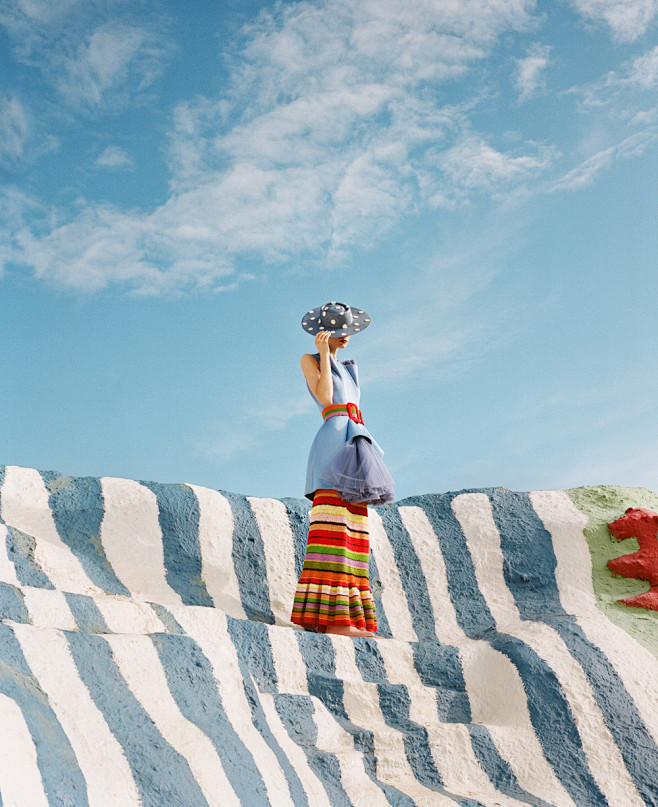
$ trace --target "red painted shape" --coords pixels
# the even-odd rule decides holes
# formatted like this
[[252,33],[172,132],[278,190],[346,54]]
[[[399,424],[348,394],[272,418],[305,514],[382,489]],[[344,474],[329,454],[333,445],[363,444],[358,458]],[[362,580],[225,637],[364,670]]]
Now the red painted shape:
[[636,552],[610,560],[607,565],[612,572],[624,577],[648,581],[650,585],[649,591],[635,596],[618,600],[630,606],[641,607],[658,611],[658,514],[650,510],[637,508],[628,508],[623,516],[608,525],[611,532],[618,540],[633,537],[637,538],[640,548]]

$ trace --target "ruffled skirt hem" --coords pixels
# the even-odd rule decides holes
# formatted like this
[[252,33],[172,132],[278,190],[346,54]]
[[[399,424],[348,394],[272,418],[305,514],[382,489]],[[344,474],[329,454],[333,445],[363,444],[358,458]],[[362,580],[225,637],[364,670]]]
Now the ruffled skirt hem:
[[335,489],[346,502],[379,505],[394,501],[395,497],[393,480],[381,456],[367,437],[355,437],[338,451],[323,470],[322,475],[323,484],[328,488]]
[[324,633],[328,627],[342,627],[351,626],[371,632],[377,632],[377,622],[372,594],[369,588],[361,589],[354,585],[338,586],[327,584],[320,586],[306,583],[301,579],[297,586],[291,617],[292,622],[306,628],[315,629]]

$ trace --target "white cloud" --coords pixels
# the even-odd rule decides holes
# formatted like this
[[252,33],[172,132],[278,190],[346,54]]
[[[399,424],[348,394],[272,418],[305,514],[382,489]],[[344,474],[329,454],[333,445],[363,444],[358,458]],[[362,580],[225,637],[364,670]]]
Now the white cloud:
[[[109,282],[124,282],[141,289],[210,286],[230,272],[237,256],[256,256],[270,264],[285,261],[340,261],[356,245],[368,245],[404,216],[416,210],[466,199],[470,193],[499,193],[522,185],[550,165],[551,150],[518,142],[511,154],[472,131],[467,112],[474,99],[460,107],[444,105],[437,91],[442,82],[454,80],[487,55],[501,33],[530,26],[533,0],[423,0],[409,5],[393,0],[320,0],[276,7],[245,29],[243,47],[236,52],[229,87],[221,97],[184,103],[176,109],[169,146],[172,191],[167,201],[150,214],[136,215],[105,207],[82,206],[80,211],[61,216],[50,232],[23,232],[14,258],[39,274],[79,288],[100,288]],[[127,76],[146,42],[136,30],[107,26],[79,48],[59,76],[62,92],[91,106],[129,81]],[[109,261],[100,245],[108,245]]]
[[74,55],[60,52],[54,60],[56,89],[69,105],[94,109],[105,103],[125,102],[128,97],[137,97],[161,74],[163,58],[166,51],[159,39],[149,31],[141,27],[111,22],[98,28],[83,41],[78,44]]
[[658,0],[572,0],[573,5],[584,17],[597,22],[604,22],[611,28],[615,38],[624,42],[634,41],[645,33],[658,13]]
[[[612,70],[601,80],[582,87],[575,87],[570,91],[581,98],[581,111],[590,117],[592,123],[589,128],[596,141],[598,136],[592,127],[606,128],[619,131],[619,121],[624,124],[627,131],[635,131],[638,135],[643,132],[648,141],[658,133],[658,105],[656,101],[655,90],[658,86],[658,47],[654,47],[625,64],[618,70]],[[608,115],[608,126],[602,123],[602,115]]]
[[24,102],[15,95],[0,92],[0,166],[11,171],[17,171],[40,156],[56,148],[58,143],[55,137],[44,133],[43,124]]
[[658,139],[658,107],[654,91],[658,85],[658,46],[622,64],[618,70],[610,71],[601,79],[586,85],[572,88],[569,92],[579,98],[579,111],[582,115],[584,123],[578,150],[586,159],[550,186],[551,190],[561,189],[573,190],[591,184],[599,173],[610,166],[618,159],[628,159],[642,155],[648,146]]
[[617,160],[634,158],[642,155],[648,146],[658,140],[658,130],[647,130],[630,135],[620,142],[596,153],[589,157],[550,186],[550,191],[569,190],[576,190],[592,184],[597,175],[610,166]]
[[658,86],[658,45],[656,47],[644,54],[636,58],[633,62],[626,79],[627,84],[635,85],[642,90],[652,90]]
[[6,5],[6,9],[5,13],[11,13],[11,9],[16,13],[21,13],[31,20],[41,24],[50,24],[66,15],[75,5],[80,5],[82,0],[16,0],[12,4],[11,0]]
[[52,85],[65,103],[76,110],[109,112],[111,108],[141,101],[146,91],[161,74],[164,65],[172,52],[172,47],[157,29],[157,17],[153,14],[148,24],[134,22],[134,9],[119,0],[110,0],[101,8],[91,0],[64,0],[57,2],[42,0],[7,0],[0,8],[0,22],[14,42],[14,54],[17,60],[38,69],[47,83]]
[[[658,45],[625,64],[621,70],[611,71],[601,80],[582,87],[573,88],[572,92],[581,95],[584,105],[589,108],[600,107],[613,107],[623,112],[628,109],[636,113],[645,93],[650,92],[658,86]],[[655,100],[653,96],[649,96],[649,103],[654,104]]]
[[440,161],[443,171],[450,179],[452,185],[465,191],[483,191],[492,193],[537,175],[550,164],[553,156],[552,150],[547,148],[536,149],[537,154],[523,154],[516,156],[498,151],[480,137],[473,135],[467,135],[459,142],[445,152]]
[[120,168],[132,166],[132,160],[127,152],[118,146],[109,146],[96,158],[96,165],[108,168]]
[[35,226],[14,226],[6,259],[19,264],[30,266],[36,277],[84,291],[94,292],[114,283],[126,286],[142,294],[158,294],[192,286],[196,288],[221,290],[225,284],[224,279],[230,276],[230,284],[237,279],[231,266],[216,251],[216,242],[203,234],[169,226],[168,218],[124,213],[106,205],[86,206],[81,202],[82,212],[65,222],[54,221],[52,212],[35,233]]
[[526,57],[517,60],[517,72],[516,81],[519,92],[519,101],[523,102],[531,97],[539,90],[544,88],[545,84],[543,73],[548,66],[551,47],[535,43],[528,50]]
[[29,136],[28,116],[20,100],[14,96],[8,95],[0,95],[0,164],[5,166],[12,165],[23,157],[27,140]]

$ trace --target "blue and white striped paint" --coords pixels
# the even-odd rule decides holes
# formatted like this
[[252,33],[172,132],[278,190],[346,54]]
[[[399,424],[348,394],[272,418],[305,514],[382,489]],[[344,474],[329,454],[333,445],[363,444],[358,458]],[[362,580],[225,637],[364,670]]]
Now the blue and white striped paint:
[[540,805],[559,807],[658,807],[658,659],[597,608],[583,516],[565,491],[518,493],[495,489],[416,497],[371,512],[371,580],[381,631],[376,639],[330,637],[294,629],[287,618],[304,551],[309,505],[305,500],[258,499],[186,485],[167,485],[109,478],[83,480],[9,465],[0,469],[0,800],[2,807],[212,806],[372,807]]

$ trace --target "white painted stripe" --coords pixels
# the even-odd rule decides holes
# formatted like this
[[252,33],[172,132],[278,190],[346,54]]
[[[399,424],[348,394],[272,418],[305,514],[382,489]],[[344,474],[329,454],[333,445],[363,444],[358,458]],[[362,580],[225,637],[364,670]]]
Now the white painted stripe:
[[436,634],[441,644],[456,645],[466,638],[456,618],[455,612],[452,606],[447,585],[447,572],[438,539],[424,511],[418,506],[400,506],[399,511],[402,521],[409,535],[419,560],[427,586],[434,617]]
[[240,807],[240,803],[228,779],[216,750],[210,738],[197,726],[182,715],[171,693],[157,652],[150,638],[143,636],[130,636],[108,635],[103,638],[110,645],[114,659],[129,688],[149,715],[164,738],[179,754],[185,758],[210,807]]
[[[366,804],[370,807],[389,807],[388,802],[374,782],[367,776],[360,753],[355,749],[352,736],[339,724],[317,697],[311,696],[314,712],[313,719],[318,730],[317,747],[319,751],[335,755],[339,763],[341,772],[341,785],[354,805]],[[293,630],[271,625],[268,630],[277,680],[278,692],[308,696],[306,667]]]
[[22,588],[24,602],[33,625],[40,628],[51,628],[65,630],[78,631],[78,625],[63,592],[54,590],[26,586]]
[[611,807],[643,807],[643,802],[624,764],[623,758],[606,724],[586,675],[558,633],[545,623],[521,620],[512,594],[506,584],[504,576],[504,558],[500,543],[500,536],[494,520],[489,497],[484,494],[475,493],[456,496],[451,505],[460,523],[469,547],[479,588],[500,630],[521,640],[531,647],[552,669],[568,702],[593,776]]
[[370,547],[375,559],[382,584],[381,600],[394,638],[409,641],[419,641],[413,626],[413,622],[409,609],[394,553],[380,516],[374,509],[369,508]]
[[196,641],[211,664],[226,715],[241,740],[251,753],[264,781],[270,802],[282,807],[293,804],[284,774],[273,751],[253,724],[251,709],[246,696],[236,650],[228,633],[226,617],[214,609],[189,606],[174,610],[173,615],[189,636]]
[[470,735],[466,727],[459,723],[441,723],[438,717],[436,691],[424,685],[415,667],[412,648],[408,643],[391,640],[378,640],[377,647],[383,659],[387,678],[391,684],[404,685],[409,695],[410,705],[409,719],[427,730],[430,750],[437,769],[447,790],[454,794],[489,804],[495,803],[504,807],[517,807],[522,803],[502,793],[495,788],[481,767],[473,749]]
[[583,531],[587,524],[587,518],[574,504],[564,491],[533,491],[529,495],[532,506],[551,536],[557,561],[555,575],[561,604],[566,612],[572,614],[588,614],[598,616],[602,615],[597,606],[592,581],[592,561],[588,545]]
[[106,556],[116,575],[136,599],[150,601],[167,605],[182,605],[182,598],[167,584],[161,529],[159,523],[159,514],[156,495],[148,488],[132,480],[105,477],[100,479],[105,509],[100,529],[100,536]]
[[341,775],[341,785],[354,805],[358,807],[391,807],[382,791],[366,773],[362,756],[355,748],[353,738],[335,719],[321,701],[314,698],[314,719],[318,729],[317,748],[322,752],[333,754],[339,762]]
[[531,722],[525,693],[520,675],[507,657],[496,651],[483,640],[459,648],[463,672],[471,705],[472,721],[486,726],[502,758],[510,765],[521,787],[540,799],[544,799],[562,807],[576,807],[545,758],[542,747],[536,736]]
[[294,539],[284,504],[280,501],[269,498],[249,498],[248,499],[255,517],[263,543],[266,562],[270,604],[277,624],[291,625],[290,619],[297,581],[295,570],[295,558]]
[[0,492],[0,512],[5,523],[33,537],[35,542],[35,559],[56,588],[65,591],[82,594],[103,593],[101,589],[90,580],[78,558],[59,536],[49,504],[49,495],[42,477],[37,470],[15,466],[6,466],[4,479]]
[[658,689],[655,684],[658,679],[657,660],[646,648],[637,642],[621,628],[606,619],[586,617],[578,617],[577,621],[588,640],[602,651],[617,672],[624,687],[635,703],[648,731],[658,745]]
[[196,496],[199,504],[199,538],[202,562],[202,575],[206,588],[216,607],[236,618],[247,618],[241,602],[239,585],[232,556],[233,542],[234,520],[230,504],[226,498],[219,492],[195,485],[187,484]]
[[[531,493],[531,499],[534,509],[552,536],[557,562],[556,576],[561,602],[567,612],[575,615],[588,640],[606,656],[617,672],[625,688],[634,701],[652,737],[658,744],[658,659],[628,633],[611,621],[596,606],[596,599],[592,581],[592,560],[583,530],[587,520],[564,491],[542,491]],[[574,590],[573,576],[580,581],[581,591],[580,600]]]
[[310,767],[305,752],[290,737],[277,711],[273,694],[261,692],[259,698],[268,724],[275,738],[290,761],[301,782],[308,799],[308,803],[314,807],[332,807],[327,793],[320,780]]
[[0,524],[0,582],[20,587],[20,582],[17,577],[15,567],[13,563],[10,559],[7,550],[7,542],[8,532],[7,528],[4,524]]
[[450,596],[445,564],[438,540],[424,511],[419,506],[400,507],[401,517],[419,557],[435,616],[435,628],[440,642],[458,647],[472,714],[472,721],[486,726],[499,753],[513,771],[521,788],[562,807],[573,806],[572,801],[545,759],[542,748],[531,724],[525,691],[517,669],[505,655],[495,650],[485,641],[470,640],[459,626]]
[[86,782],[90,807],[127,807],[140,804],[138,792],[122,748],[111,732],[103,717],[80,678],[68,645],[62,633],[52,630],[43,630],[25,625],[11,625],[28,665],[48,698],[49,703],[68,738]]
[[37,761],[37,754],[35,745],[21,710],[15,702],[0,692],[0,791],[3,807],[49,807]]
[[295,635],[296,631],[277,626],[268,626],[268,631],[277,681],[277,689],[280,693],[309,695],[308,690],[306,668]]
[[336,675],[343,683],[343,703],[349,719],[356,726],[372,732],[376,765],[376,775],[378,780],[394,787],[411,797],[419,807],[454,807],[454,801],[443,794],[425,787],[416,779],[406,754],[403,734],[398,730],[386,724],[379,703],[379,692],[376,684],[363,681],[355,659],[354,641],[347,637],[331,635],[331,640],[334,647]]
[[167,632],[166,627],[148,604],[139,602],[119,596],[109,596],[105,597],[94,597],[93,601],[101,614],[109,631],[119,634],[146,634]]

